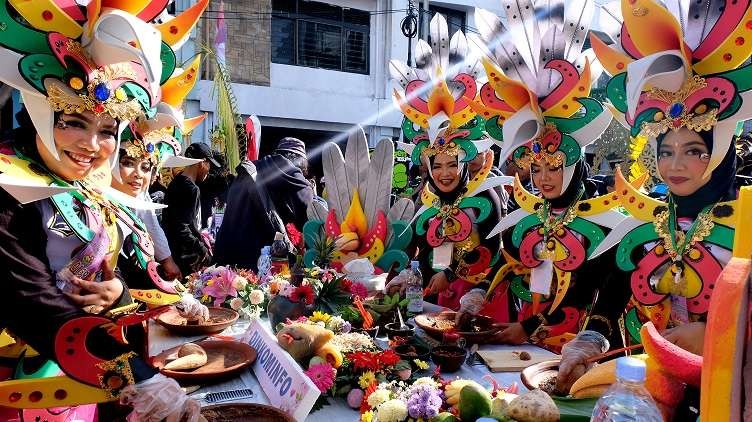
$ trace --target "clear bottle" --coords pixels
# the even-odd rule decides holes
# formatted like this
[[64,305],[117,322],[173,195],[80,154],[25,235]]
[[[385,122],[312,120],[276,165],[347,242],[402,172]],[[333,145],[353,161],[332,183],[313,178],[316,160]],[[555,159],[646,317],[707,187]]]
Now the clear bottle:
[[272,265],[271,258],[271,246],[264,246],[261,250],[261,254],[257,262],[257,274],[260,279],[262,279],[268,274],[270,270]]
[[616,371],[617,382],[611,386],[597,402],[590,421],[603,422],[624,422],[629,421],[652,422],[661,422],[663,418],[654,400],[644,386],[646,375],[646,364],[641,360],[629,357],[618,358]]
[[408,300],[407,309],[408,313],[419,314],[423,312],[423,278],[419,268],[419,261],[411,261],[411,268],[406,287],[406,296]]

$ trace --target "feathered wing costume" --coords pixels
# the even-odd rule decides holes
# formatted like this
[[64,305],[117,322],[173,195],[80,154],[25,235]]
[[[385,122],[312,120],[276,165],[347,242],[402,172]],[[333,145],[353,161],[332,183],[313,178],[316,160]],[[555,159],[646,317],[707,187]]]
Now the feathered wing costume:
[[713,132],[708,147],[711,151],[704,177],[709,181],[699,190],[718,190],[713,194],[687,198],[693,207],[706,207],[680,222],[684,206],[675,206],[674,201],[689,202],[669,195],[669,203],[651,198],[629,185],[621,173],[617,173],[616,190],[622,204],[632,215],[611,232],[595,253],[600,253],[618,243],[617,264],[623,271],[631,272],[632,304],[626,316],[626,325],[634,340],[639,341],[639,328],[645,320],[652,320],[660,330],[670,324],[703,318],[707,312],[715,281],[730,256],[733,240],[737,206],[734,194],[727,194],[726,182],[733,183],[733,140],[738,121],[751,118],[752,112],[752,66],[744,64],[752,53],[749,44],[752,25],[752,8],[749,1],[671,1],[664,6],[652,0],[626,0],[605,5],[612,22],[607,32],[614,42],[610,47],[596,37],[591,37],[593,48],[605,70],[613,76],[607,89],[612,111],[633,137],[646,137],[652,148],[657,148],[657,139],[668,132],[686,128],[702,135]]
[[[177,17],[166,15],[167,0],[92,0],[85,8],[71,1],[55,0],[28,2],[5,0],[0,3],[0,57],[4,64],[0,73],[0,80],[20,90],[26,108],[43,147],[55,158],[59,159],[53,135],[56,113],[107,113],[118,122],[118,144],[123,134],[132,137],[131,121],[149,121],[175,136],[184,121],[179,106],[198,78],[198,60],[181,72],[176,70],[175,50],[183,44],[209,2],[201,0]],[[72,256],[42,257],[59,280],[65,271],[83,278],[95,275],[106,256],[116,256],[121,244],[130,250],[135,263],[150,275],[154,289],[133,291],[134,298],[152,305],[164,305],[178,301],[182,287],[180,283],[163,280],[158,274],[151,240],[143,224],[129,207],[143,208],[149,205],[110,188],[111,169],[118,162],[117,153],[112,155],[109,165],[92,171],[85,180],[69,183],[48,170],[39,160],[32,145],[16,142],[3,146],[0,162],[0,184],[19,204],[38,203],[42,214],[49,212],[56,220],[54,229],[72,233],[66,242],[76,241],[83,246]],[[94,355],[86,338],[94,330],[106,329],[117,341],[124,343],[123,326],[141,322],[159,310],[133,315],[137,304],[130,305],[109,311],[108,316],[76,316],[64,321],[54,337],[55,359],[66,376],[0,382],[0,406],[28,409],[114,400],[125,386],[134,382],[131,365],[133,353],[126,353],[110,360]],[[141,147],[150,154],[150,145],[164,156],[178,154],[179,143],[164,145],[141,143]],[[13,357],[27,349],[17,342],[0,350],[3,356]]]
[[[595,9],[591,1],[570,1],[565,8],[564,1],[539,2],[534,6],[532,1],[502,1],[508,19],[505,26],[493,13],[476,8],[476,19],[481,35],[469,39],[485,55],[484,64],[488,80],[471,107],[487,120],[486,130],[502,147],[502,158],[511,157],[520,168],[529,168],[533,165],[563,168],[563,185],[558,199],[548,201],[527,191],[517,179],[514,188],[514,196],[520,208],[502,219],[490,235],[506,232],[505,247],[508,262],[497,274],[488,293],[491,305],[486,309],[499,319],[509,319],[508,306],[498,306],[510,294],[523,304],[520,319],[533,340],[555,348],[570,339],[584,324],[586,305],[590,305],[597,282],[580,277],[578,290],[570,295],[584,296],[577,306],[567,297],[574,274],[581,270],[609,229],[624,218],[620,213],[610,210],[619,202],[611,195],[588,199],[582,183],[585,176],[583,160],[585,147],[596,140],[610,123],[612,117],[599,101],[589,97],[591,85],[601,72],[590,51],[581,51]],[[583,283],[590,283],[594,288],[584,289]]]

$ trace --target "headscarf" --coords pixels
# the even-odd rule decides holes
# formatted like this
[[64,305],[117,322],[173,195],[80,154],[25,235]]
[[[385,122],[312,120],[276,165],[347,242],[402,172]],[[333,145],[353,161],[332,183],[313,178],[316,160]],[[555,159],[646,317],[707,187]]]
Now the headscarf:
[[[588,174],[588,167],[582,158],[575,165],[571,181],[563,192],[559,197],[549,200],[550,205],[554,209],[561,209],[566,208],[579,199],[586,199],[587,195],[584,184]],[[582,190],[582,196],[579,195]]]

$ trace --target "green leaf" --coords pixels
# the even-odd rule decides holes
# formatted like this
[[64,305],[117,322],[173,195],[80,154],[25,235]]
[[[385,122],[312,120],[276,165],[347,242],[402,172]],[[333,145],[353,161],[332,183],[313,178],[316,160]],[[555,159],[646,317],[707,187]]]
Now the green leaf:
[[590,420],[593,410],[598,399],[597,398],[579,399],[556,397],[552,397],[560,412],[560,422],[586,422]]

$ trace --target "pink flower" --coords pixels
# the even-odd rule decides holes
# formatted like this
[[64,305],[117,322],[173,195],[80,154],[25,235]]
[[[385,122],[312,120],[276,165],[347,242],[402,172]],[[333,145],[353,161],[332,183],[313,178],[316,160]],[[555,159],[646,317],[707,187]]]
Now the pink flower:
[[237,291],[234,286],[233,281],[235,277],[234,273],[226,269],[222,270],[213,279],[211,284],[204,287],[203,291],[205,295],[208,295],[214,298],[214,306],[219,306],[226,300],[228,296],[237,297]]
[[334,369],[329,363],[319,364],[310,366],[308,370],[305,371],[306,375],[310,378],[320,391],[323,393],[330,389],[334,383],[336,371]]
[[364,299],[368,296],[368,291],[367,287],[363,284],[358,282],[355,283],[354,282],[350,288],[350,290],[351,294],[355,297],[356,296],[363,300]]

